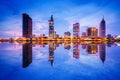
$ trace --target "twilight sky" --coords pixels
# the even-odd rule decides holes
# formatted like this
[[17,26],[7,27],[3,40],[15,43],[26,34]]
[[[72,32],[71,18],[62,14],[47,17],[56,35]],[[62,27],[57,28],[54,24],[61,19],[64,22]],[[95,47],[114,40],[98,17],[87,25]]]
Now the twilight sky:
[[119,35],[120,33],[120,24],[119,26],[120,20],[120,1],[118,0],[0,0],[0,37],[5,38],[11,37],[15,37],[17,36],[21,37],[22,33],[22,13],[27,13],[33,20],[33,34],[35,34],[37,36],[44,33],[44,34],[48,35],[48,21],[51,15],[52,14],[53,14],[55,23],[54,27],[58,34],[63,35],[63,33],[66,31],[70,31],[72,34],[72,24],[76,22],[79,22],[80,24],[80,33],[85,32],[87,27],[99,27],[99,24],[103,17],[104,16],[106,22],[107,34],[109,33],[113,35]]

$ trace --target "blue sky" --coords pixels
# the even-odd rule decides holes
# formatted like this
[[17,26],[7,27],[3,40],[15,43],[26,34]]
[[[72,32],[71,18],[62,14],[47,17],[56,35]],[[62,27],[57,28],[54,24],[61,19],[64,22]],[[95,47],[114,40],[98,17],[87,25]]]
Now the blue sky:
[[48,21],[51,15],[52,14],[53,14],[55,23],[54,27],[58,34],[63,35],[63,33],[66,31],[70,31],[72,34],[72,24],[76,22],[79,22],[80,24],[80,33],[85,32],[87,27],[99,27],[99,24],[104,15],[104,17],[106,21],[107,34],[109,33],[113,35],[119,35],[120,33],[120,29],[119,25],[120,21],[120,5],[119,7],[120,1],[114,0],[1,0],[0,3],[0,14],[1,12],[0,19],[0,37],[5,38],[11,37],[15,37],[17,36],[21,37],[22,33],[22,13],[27,13],[33,20],[33,34],[35,34],[37,36],[43,33],[47,35],[48,35]]

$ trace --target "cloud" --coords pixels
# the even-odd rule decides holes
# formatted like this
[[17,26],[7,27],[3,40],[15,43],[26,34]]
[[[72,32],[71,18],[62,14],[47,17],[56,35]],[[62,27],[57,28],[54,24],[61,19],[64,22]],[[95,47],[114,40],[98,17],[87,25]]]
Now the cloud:
[[35,34],[37,36],[41,34],[46,34],[47,36],[48,32],[48,22],[42,20],[40,21],[33,21],[33,34]]
[[110,24],[116,22],[117,18],[116,17],[116,13],[113,13],[110,9],[109,11],[109,7],[112,5],[110,4],[105,5],[105,2],[104,5],[105,6],[99,6],[89,3],[89,4],[81,6],[82,7],[77,6],[77,7],[72,8],[72,10],[66,11],[66,14],[70,15],[65,17],[67,18],[64,18],[68,23],[69,24],[68,27],[69,30],[72,30],[73,26],[72,24],[78,22],[80,23],[80,32],[86,31],[85,29],[88,27],[95,27],[99,28],[100,21],[101,21],[103,17],[103,15],[106,21],[107,27],[107,29],[109,25],[110,27]]

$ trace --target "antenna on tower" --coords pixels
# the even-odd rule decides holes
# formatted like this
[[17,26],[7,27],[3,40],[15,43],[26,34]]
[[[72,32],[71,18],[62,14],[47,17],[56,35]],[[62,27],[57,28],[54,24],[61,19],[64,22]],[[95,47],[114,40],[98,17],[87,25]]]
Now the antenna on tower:
[[104,14],[103,16],[103,21],[104,19]]

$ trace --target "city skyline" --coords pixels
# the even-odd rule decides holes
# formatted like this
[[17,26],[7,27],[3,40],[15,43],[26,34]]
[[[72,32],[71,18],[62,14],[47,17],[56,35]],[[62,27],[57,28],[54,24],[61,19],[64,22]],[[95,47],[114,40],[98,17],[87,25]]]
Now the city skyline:
[[[38,39],[42,39],[41,37],[45,38],[46,37],[46,39],[44,39],[45,40],[47,39],[48,40],[57,40],[58,38],[61,39],[59,38],[65,39],[69,38],[69,40],[72,40],[72,38],[78,38],[78,39],[82,37],[85,41],[85,37],[88,41],[90,38],[93,39],[91,38],[96,38],[97,40],[98,36],[99,38],[103,38],[103,39],[108,37],[109,38],[113,36],[111,34],[107,35],[106,34],[106,21],[104,20],[104,16],[100,23],[99,28],[98,30],[96,27],[90,27],[86,29],[86,32],[83,32],[87,35],[79,35],[80,33],[80,28],[81,30],[80,26],[81,25],[77,22],[73,24],[73,32],[72,36],[71,33],[69,31],[64,33],[62,36],[59,36],[59,33],[58,35],[54,28],[54,18],[52,14],[49,21],[48,19],[49,26],[48,33],[49,35],[47,36],[43,33],[38,36],[37,36],[34,34],[32,34],[33,30],[33,24],[32,26],[33,22],[32,18],[28,15],[29,14],[24,13],[22,15],[22,21],[23,19],[22,24],[22,38],[27,38],[25,39],[29,38],[31,40],[35,40],[32,38],[36,38],[36,41],[38,37]],[[99,31],[99,35],[98,34]],[[88,37],[89,39],[87,39]]]
[[[77,23],[74,23],[72,27],[73,27],[73,33],[72,35],[69,31],[65,32],[64,33],[62,36],[59,36],[59,34],[57,34],[56,30],[54,28],[54,19],[52,14],[49,21],[48,19],[49,26],[48,33],[48,35],[46,36],[45,33],[39,34],[39,36],[34,35],[36,34],[32,34],[33,32],[33,21],[31,17],[28,15],[30,14],[24,13],[22,15],[22,37],[15,36],[15,38],[32,38],[37,37],[35,38],[39,37],[37,38],[41,37],[48,37],[48,38],[52,40],[53,39],[62,37],[69,38],[72,36],[74,38],[78,38],[83,37],[81,38],[86,37],[95,38],[99,37],[103,38],[108,37],[110,38],[112,35],[110,34],[106,35],[106,21],[104,19],[104,15],[103,17],[101,21],[100,20],[99,28],[95,27],[89,27],[86,29],[86,33],[85,31],[81,33],[83,34],[81,35],[79,35],[80,33],[80,28],[81,30],[80,23],[76,22]],[[85,35],[83,35],[84,34],[85,32]],[[98,33],[99,31],[99,35]],[[14,38],[13,36],[12,38]]]
[[[25,12],[26,13],[30,15],[33,19],[33,34],[35,34],[37,36],[48,31],[49,27],[48,23],[49,17],[52,13],[54,16],[55,20],[55,24],[54,26],[57,33],[61,36],[67,31],[73,32],[72,29],[74,23],[79,22],[80,24],[80,35],[88,27],[95,27],[99,28],[99,23],[104,15],[106,21],[106,25],[107,31],[106,29],[106,34],[119,35],[119,30],[120,30],[118,26],[119,22],[119,12],[118,8],[119,6],[117,2],[111,0],[111,1],[106,0],[104,1],[90,0],[92,1],[81,1],[81,2],[78,0],[69,0],[71,1],[65,0],[64,2],[60,0],[56,1],[52,0],[51,2],[49,1],[38,0],[35,2],[31,0],[31,2],[23,1],[19,2],[19,1],[14,2],[12,1],[14,0],[10,0],[8,1],[1,1],[1,6],[0,6],[2,10],[1,10],[2,12],[0,20],[0,37],[4,38],[8,38],[18,36],[22,37],[22,21],[21,14]],[[26,5],[24,4],[26,4],[28,4],[30,5],[25,7],[27,8],[23,9],[23,7],[21,7]],[[15,7],[13,6],[9,3],[12,2],[17,6]],[[6,10],[6,11],[2,9],[3,8],[7,9]],[[88,11],[83,10],[85,9],[88,9]],[[98,4],[101,2],[101,3],[99,6]],[[54,4],[56,3],[58,3],[60,4]],[[59,3],[63,3],[64,4],[61,4]],[[48,35],[48,34],[49,33],[45,34]],[[23,2],[24,2],[26,3],[22,3]],[[7,7],[10,6],[9,8]],[[61,10],[61,14],[60,12]],[[43,3],[40,3],[41,2]]]

